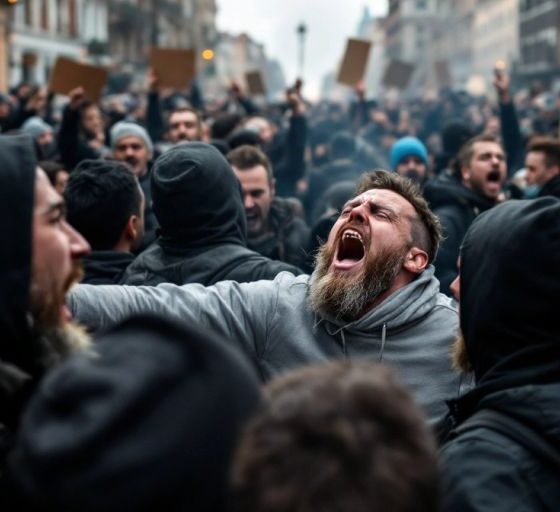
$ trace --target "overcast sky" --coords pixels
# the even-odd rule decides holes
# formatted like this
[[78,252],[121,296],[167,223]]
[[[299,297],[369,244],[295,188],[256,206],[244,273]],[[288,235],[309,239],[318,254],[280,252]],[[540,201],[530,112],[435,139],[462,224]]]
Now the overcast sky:
[[343,53],[346,37],[354,36],[365,5],[369,6],[370,12],[375,15],[385,15],[387,10],[387,0],[308,0],[218,0],[218,14],[217,23],[219,31],[225,31],[235,34],[246,32],[259,42],[264,43],[268,57],[280,59],[287,82],[293,82],[298,72],[298,52],[296,28],[302,20],[308,27],[306,42],[304,78],[306,82],[306,95],[316,96],[324,76],[327,72],[335,69]]

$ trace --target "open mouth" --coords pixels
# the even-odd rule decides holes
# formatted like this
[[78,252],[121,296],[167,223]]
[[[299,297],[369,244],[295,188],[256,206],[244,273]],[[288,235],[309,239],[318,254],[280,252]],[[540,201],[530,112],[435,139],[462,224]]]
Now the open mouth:
[[497,170],[492,170],[487,176],[487,181],[491,183],[500,183],[501,181],[501,173]]
[[362,235],[353,229],[346,229],[343,233],[339,241],[336,255],[333,262],[335,268],[343,270],[348,270],[354,268],[362,262],[365,256],[365,248]]

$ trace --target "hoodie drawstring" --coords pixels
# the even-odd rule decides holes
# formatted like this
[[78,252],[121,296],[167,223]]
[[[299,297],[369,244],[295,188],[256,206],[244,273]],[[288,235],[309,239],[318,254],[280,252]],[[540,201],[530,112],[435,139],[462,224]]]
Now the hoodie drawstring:
[[379,362],[382,362],[386,339],[386,335],[387,325],[388,324],[384,323],[382,329],[381,347],[379,357]]

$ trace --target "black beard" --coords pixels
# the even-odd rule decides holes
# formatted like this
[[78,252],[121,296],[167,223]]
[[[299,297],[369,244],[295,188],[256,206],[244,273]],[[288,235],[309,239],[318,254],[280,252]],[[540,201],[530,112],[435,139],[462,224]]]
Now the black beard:
[[316,266],[310,280],[309,289],[309,299],[312,309],[324,316],[328,316],[347,321],[353,321],[361,317],[376,299],[389,288],[400,271],[408,248],[404,248],[400,251],[385,250],[372,258],[366,252],[364,264],[360,272],[350,277],[330,271],[330,266],[336,252],[337,242],[330,247],[326,243],[321,247],[316,257]]

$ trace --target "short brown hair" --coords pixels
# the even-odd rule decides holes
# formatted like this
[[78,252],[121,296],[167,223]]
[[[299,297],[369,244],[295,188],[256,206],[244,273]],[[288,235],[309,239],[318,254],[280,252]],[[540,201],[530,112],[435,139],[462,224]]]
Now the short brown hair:
[[202,116],[200,112],[195,109],[191,107],[185,106],[181,107],[179,107],[174,109],[170,111],[167,117],[167,124],[169,125],[171,117],[175,114],[188,112],[192,113],[196,116],[198,125],[201,126],[202,122]]
[[271,163],[265,153],[257,147],[249,145],[243,145],[227,153],[227,158],[231,165],[241,171],[248,170],[260,165],[266,169],[267,177],[270,185],[274,180]]
[[537,136],[530,139],[527,148],[527,152],[540,152],[544,153],[546,167],[560,166],[560,140],[552,137]]
[[460,149],[458,154],[457,161],[456,172],[458,173],[458,177],[461,178],[461,168],[469,166],[474,154],[474,145],[479,142],[491,142],[499,145],[503,149],[501,141],[499,138],[491,134],[485,133],[473,137],[466,141]]
[[438,501],[438,477],[436,447],[430,431],[408,392],[387,366],[362,361],[339,361],[324,365],[300,369],[277,379],[264,388],[265,398],[260,409],[243,433],[234,463],[232,483],[234,508],[237,512],[312,512],[389,510],[393,512],[437,510]]
[[430,209],[419,188],[409,179],[392,172],[381,170],[377,170],[363,175],[357,190],[357,195],[372,189],[385,189],[390,190],[398,194],[408,201],[413,207],[417,214],[418,218],[413,220],[411,233],[413,244],[427,252],[430,264],[435,259],[442,237],[442,230],[441,225],[437,217]]

